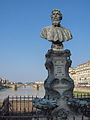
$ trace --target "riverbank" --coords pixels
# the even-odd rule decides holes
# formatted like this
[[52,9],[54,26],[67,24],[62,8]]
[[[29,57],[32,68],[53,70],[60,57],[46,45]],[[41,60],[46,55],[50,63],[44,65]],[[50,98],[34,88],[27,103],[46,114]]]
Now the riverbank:
[[6,86],[2,86],[1,85],[0,90],[3,89],[9,89],[11,87]]
[[85,92],[90,93],[90,87],[76,87],[75,86],[74,91]]
[[73,94],[90,94],[90,92],[86,92],[80,91],[73,91]]

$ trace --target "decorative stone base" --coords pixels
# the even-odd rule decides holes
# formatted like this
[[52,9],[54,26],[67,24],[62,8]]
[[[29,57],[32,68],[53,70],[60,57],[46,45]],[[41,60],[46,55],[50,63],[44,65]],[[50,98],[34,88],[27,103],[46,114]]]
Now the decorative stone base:
[[70,55],[71,55],[69,50],[56,51],[51,49],[51,51],[50,49],[46,55],[46,61],[45,65],[47,70],[48,70],[48,76],[44,84],[45,90],[45,98],[54,99],[56,100],[59,105],[60,106],[56,108],[52,111],[52,115],[57,116],[58,118],[57,120],[65,119],[66,120],[67,117],[70,112],[70,109],[67,104],[67,100],[71,98],[72,100],[73,96],[73,93],[74,83],[72,79],[70,78],[69,73],[69,68],[71,65],[72,61],[70,59]]
[[73,92],[74,84],[73,80],[69,77],[69,71],[68,73],[69,68],[71,65],[72,61],[70,59],[70,55],[71,55],[69,50],[57,51],[49,50],[47,54],[46,55],[46,61],[45,65],[47,70],[48,70],[48,76],[44,84],[45,90],[45,97],[47,98],[49,97],[51,99],[56,99],[58,101],[61,99],[68,98],[72,98],[73,96]]

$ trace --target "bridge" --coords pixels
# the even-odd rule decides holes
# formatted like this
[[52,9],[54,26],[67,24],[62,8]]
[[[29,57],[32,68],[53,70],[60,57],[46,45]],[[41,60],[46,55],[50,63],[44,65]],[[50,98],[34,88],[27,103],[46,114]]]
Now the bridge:
[[22,86],[26,87],[27,86],[31,86],[37,89],[38,91],[39,88],[44,86],[44,83],[42,82],[36,82],[38,83],[35,83],[31,84],[33,83],[25,84],[6,84],[5,86],[9,87],[15,90],[16,90],[20,87]]

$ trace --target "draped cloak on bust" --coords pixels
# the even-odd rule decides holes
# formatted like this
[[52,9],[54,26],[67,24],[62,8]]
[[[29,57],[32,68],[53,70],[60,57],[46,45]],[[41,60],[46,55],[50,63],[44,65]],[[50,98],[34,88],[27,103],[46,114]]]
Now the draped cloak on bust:
[[61,26],[60,27],[56,27],[52,25],[44,28],[43,28],[40,34],[41,37],[47,39],[48,41],[57,42],[57,41],[62,42],[67,41],[71,39],[72,39],[72,35],[69,30]]

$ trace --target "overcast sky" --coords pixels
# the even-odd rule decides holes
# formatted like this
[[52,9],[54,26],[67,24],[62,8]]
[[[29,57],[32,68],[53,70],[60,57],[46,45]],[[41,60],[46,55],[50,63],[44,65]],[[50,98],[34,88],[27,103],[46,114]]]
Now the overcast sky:
[[24,82],[37,81],[43,81],[46,79],[47,75],[47,70],[46,70],[44,65],[45,61],[45,55],[50,47],[51,47],[51,43],[44,39],[40,37],[40,32],[42,28],[51,25],[51,20],[50,15],[52,10],[55,9],[59,9],[63,15],[63,19],[62,20],[61,25],[70,30],[73,36],[73,39],[69,41],[64,43],[64,49],[68,49],[71,51],[72,67],[75,67],[80,64],[85,62],[90,61],[90,0],[35,0],[0,0],[0,77],[5,78],[6,78],[10,81],[20,81]]

